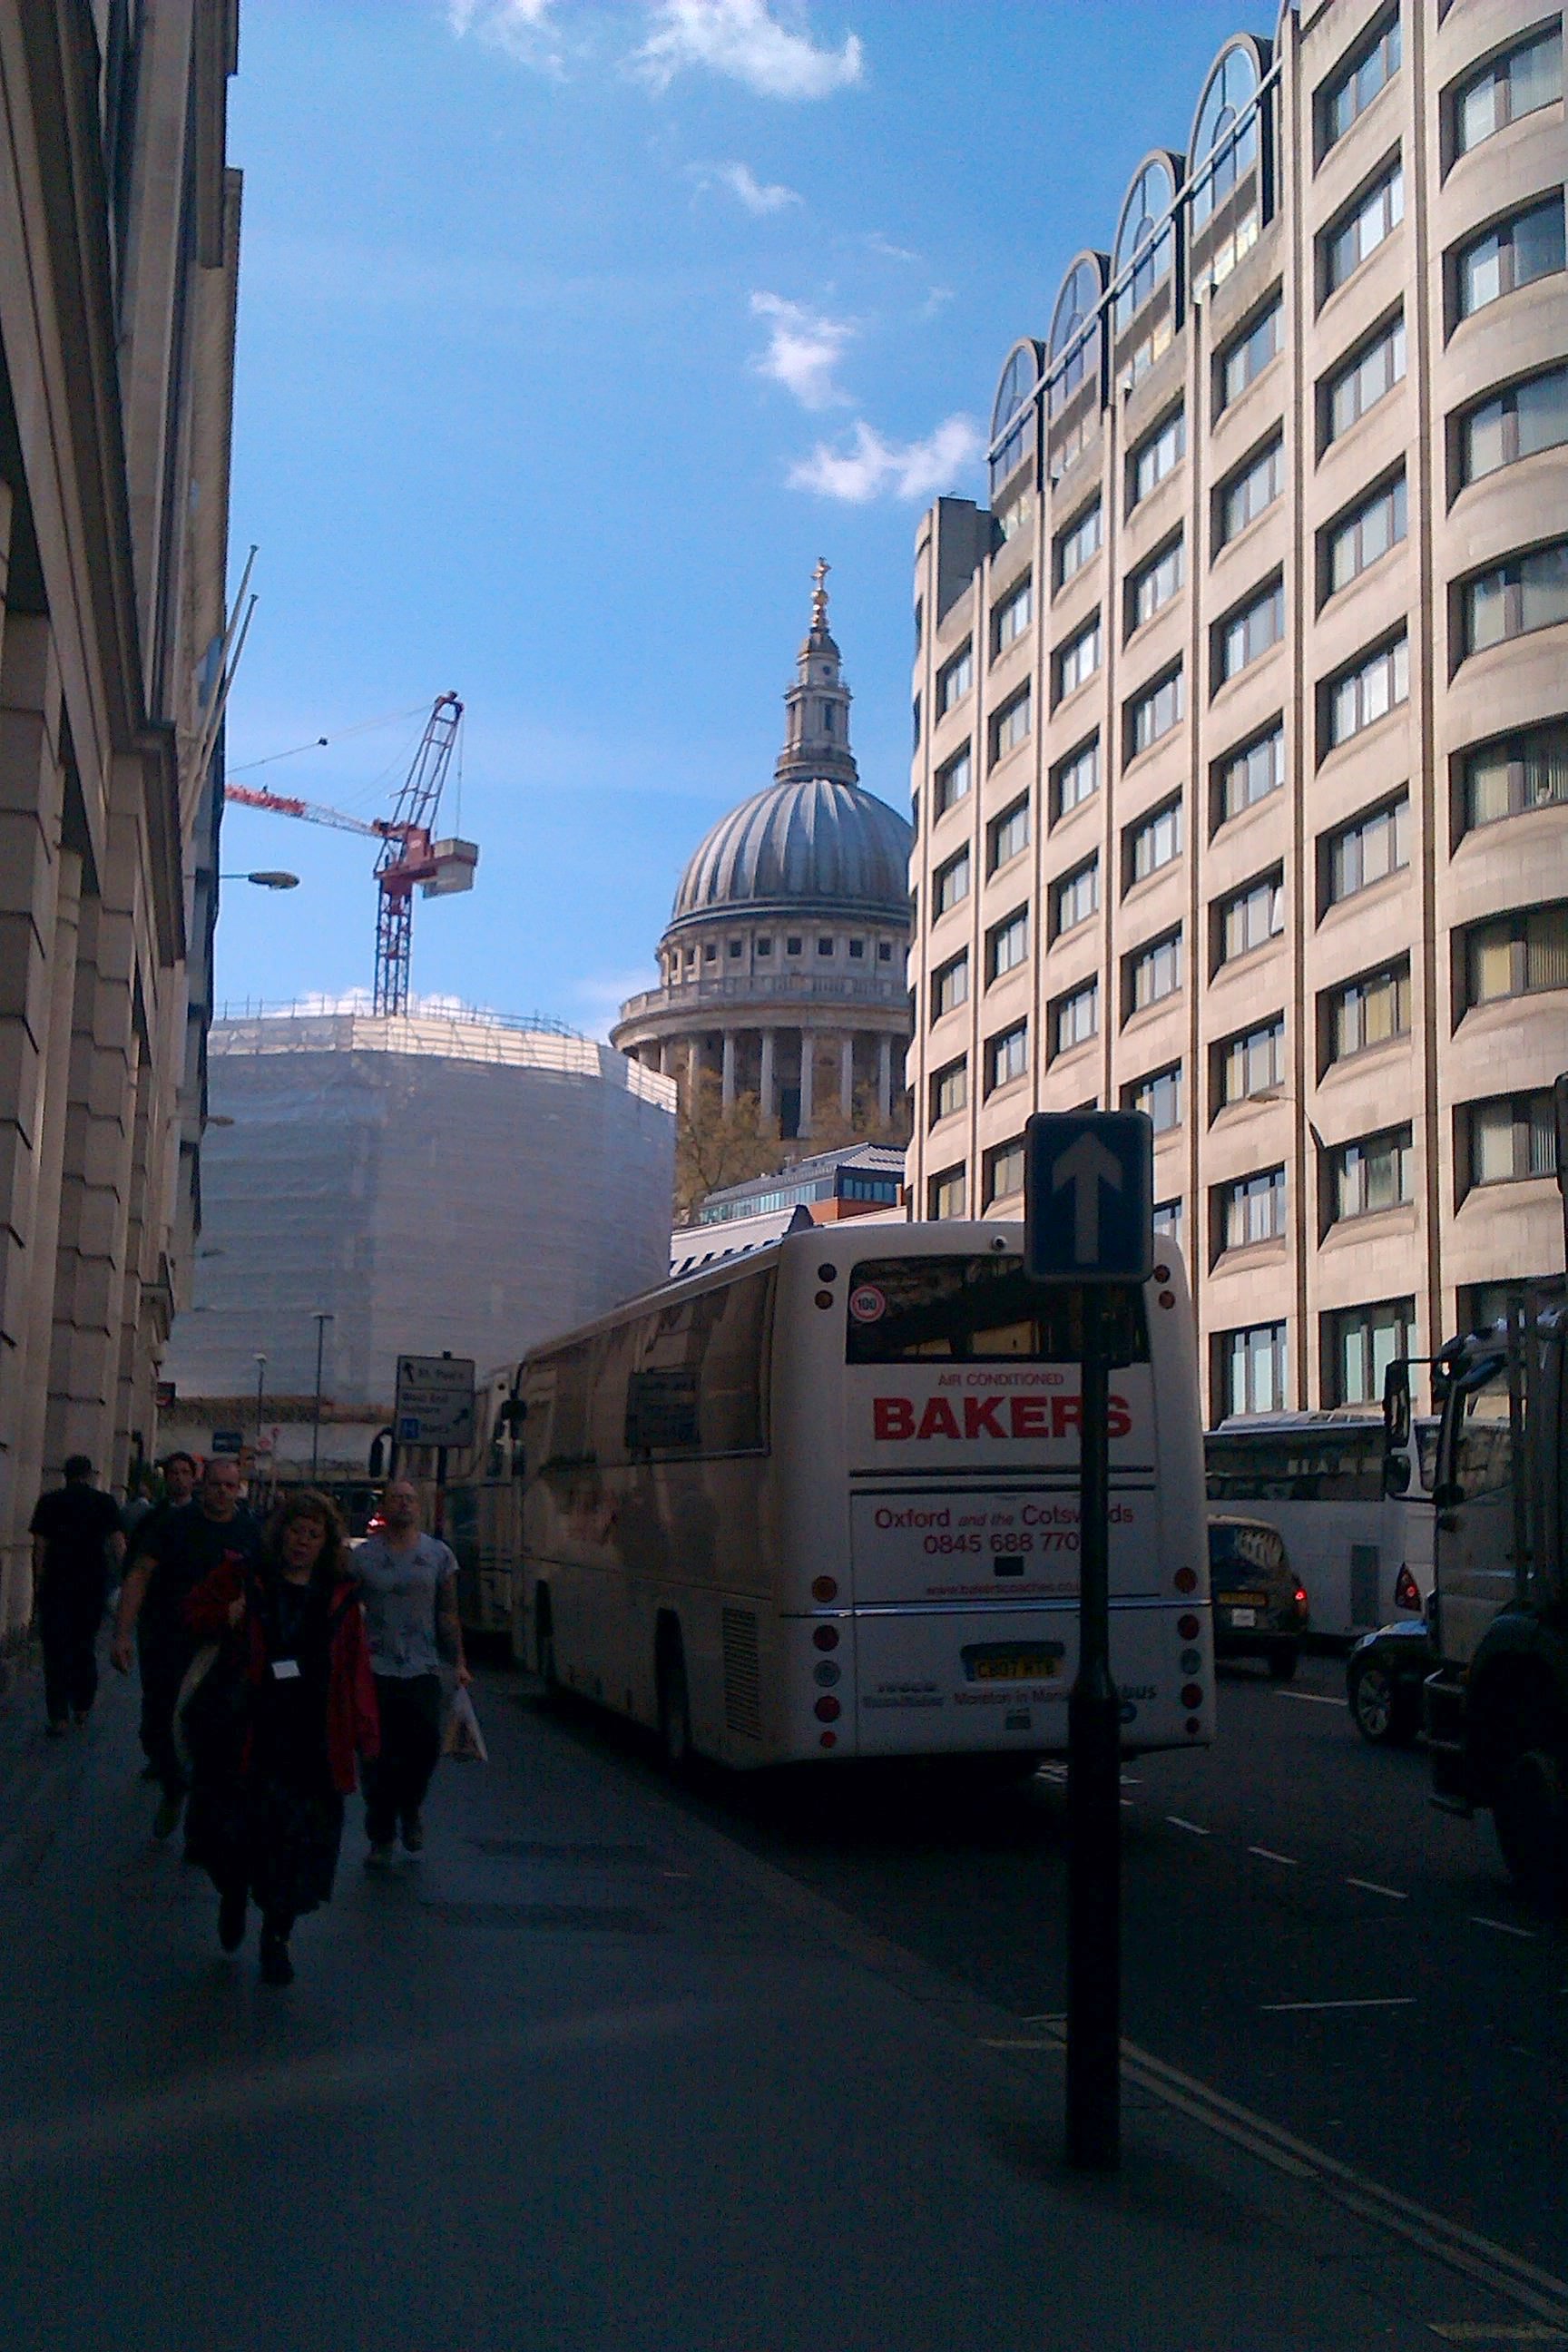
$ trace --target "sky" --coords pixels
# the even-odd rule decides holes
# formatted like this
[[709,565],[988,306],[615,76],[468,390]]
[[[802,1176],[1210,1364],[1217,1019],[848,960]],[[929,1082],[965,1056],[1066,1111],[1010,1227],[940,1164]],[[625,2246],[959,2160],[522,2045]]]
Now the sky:
[[[1111,246],[1125,190],[1150,147],[1185,148],[1206,68],[1231,31],[1272,32],[1274,9],[1160,0],[244,0],[228,143],[245,179],[231,532],[233,582],[254,543],[256,612],[227,710],[229,777],[369,816],[387,814],[436,695],[455,689],[467,710],[439,826],[480,845],[474,892],[415,905],[414,991],[605,1034],[622,997],[655,982],[654,954],[684,862],[718,816],[770,782],[816,559],[825,556],[863,782],[908,808],[913,539],[922,511],[939,494],[984,499],[984,440],[998,373],[1016,336],[1045,333],[1063,274],[1080,247]],[[291,869],[301,887],[286,894],[226,882],[216,945],[218,1003],[274,1004],[370,987],[374,932],[374,842],[232,804],[224,816],[222,872]]]

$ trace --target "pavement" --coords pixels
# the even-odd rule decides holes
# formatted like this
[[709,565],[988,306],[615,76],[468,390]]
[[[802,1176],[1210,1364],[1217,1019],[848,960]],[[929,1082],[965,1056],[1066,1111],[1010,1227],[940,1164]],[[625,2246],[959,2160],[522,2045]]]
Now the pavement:
[[371,1878],[353,1805],[335,1903],[297,1928],[295,1987],[260,1987],[254,1953],[218,1954],[211,1889],[148,1833],[154,1793],[137,1780],[133,1689],[110,1680],[92,1724],[62,1743],[43,1740],[36,1679],[24,1674],[0,1706],[0,2257],[6,2340],[28,2352],[374,2347],[377,2352],[1346,2352],[1448,2343],[1568,2342],[1568,2320],[1544,2287],[1421,2217],[1160,2062],[1128,2053],[1121,2171],[1111,2179],[1071,2173],[1061,2159],[1061,2048],[1056,2026],[992,2003],[683,1807],[625,1741],[596,1741],[542,1710],[526,1678],[497,1672],[477,1692],[491,1763],[442,1767],[427,1813],[426,1855]]

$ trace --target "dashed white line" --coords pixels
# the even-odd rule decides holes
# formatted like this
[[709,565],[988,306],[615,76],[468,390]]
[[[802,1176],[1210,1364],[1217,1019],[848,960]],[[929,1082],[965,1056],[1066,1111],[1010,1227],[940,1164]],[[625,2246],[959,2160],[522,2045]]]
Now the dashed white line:
[[1250,1845],[1247,1850],[1250,1853],[1282,1865],[1294,1868],[1300,1866],[1298,1860],[1260,1845]]
[[1409,1900],[1408,1895],[1405,1892],[1355,1876],[1347,1876],[1344,1882],[1347,1885],[1352,1886],[1397,1901]]
[[1275,1693],[1275,1696],[1308,1703],[1329,1705],[1343,1709],[1346,1703],[1341,1696],[1280,1687]]
[[1521,1939],[1536,1940],[1536,1931],[1520,1927],[1514,1924],[1478,1915],[1470,1915],[1472,1924],[1478,1924]]
[[1389,2008],[1414,2004],[1414,1996],[1396,1997],[1374,1997],[1287,2002],[1259,2005],[1261,2013],[1291,2013],[1308,2011]]
[[1181,1817],[1167,1815],[1166,1820],[1169,1824],[1195,1836],[1206,1838],[1212,1834],[1209,1830]]

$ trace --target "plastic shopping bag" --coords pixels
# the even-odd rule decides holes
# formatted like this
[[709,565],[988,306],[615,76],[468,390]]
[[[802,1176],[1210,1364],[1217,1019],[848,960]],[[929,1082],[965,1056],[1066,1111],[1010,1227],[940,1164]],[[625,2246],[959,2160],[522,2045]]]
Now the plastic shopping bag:
[[447,1717],[443,1741],[442,1755],[455,1759],[488,1762],[488,1750],[468,1688],[460,1685],[456,1690]]

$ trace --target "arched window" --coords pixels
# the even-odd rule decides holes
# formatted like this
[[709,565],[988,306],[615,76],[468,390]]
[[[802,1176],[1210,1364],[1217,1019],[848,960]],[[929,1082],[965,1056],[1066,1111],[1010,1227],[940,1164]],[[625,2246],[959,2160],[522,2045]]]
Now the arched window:
[[1174,247],[1173,230],[1168,218],[1174,198],[1174,184],[1170,168],[1157,157],[1146,164],[1134,182],[1124,205],[1116,245],[1115,270],[1119,284],[1116,306],[1116,328],[1119,334],[1127,326],[1171,270]]
[[1085,331],[1100,299],[1103,284],[1101,273],[1094,258],[1085,255],[1073,265],[1062,288],[1052,320],[1049,346],[1050,383],[1048,404],[1051,415],[1057,415],[1075,393],[1088,371],[1094,338]]
[[1258,149],[1258,117],[1255,111],[1238,130],[1238,119],[1257,92],[1258,81],[1257,60],[1250,44],[1240,41],[1224,51],[1212,71],[1200,103],[1190,160],[1190,177],[1193,181],[1192,220],[1195,230],[1225,199],[1256,159]]
[[1009,355],[999,383],[992,415],[990,478],[993,494],[1017,467],[1030,451],[1034,417],[1032,400],[1039,378],[1040,360],[1039,346],[1030,339],[1018,344]]

